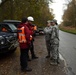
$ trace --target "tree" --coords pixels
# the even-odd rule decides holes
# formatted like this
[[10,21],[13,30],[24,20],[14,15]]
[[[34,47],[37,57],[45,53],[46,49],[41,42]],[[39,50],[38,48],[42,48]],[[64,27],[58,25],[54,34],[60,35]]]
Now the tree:
[[44,26],[45,25],[47,20],[49,19],[53,19],[54,17],[52,14],[52,12],[50,12],[49,7],[48,5],[49,1],[52,1],[50,0],[3,0],[0,6],[0,14],[1,12],[0,17],[2,14],[2,18],[1,16],[0,21],[4,20],[5,19],[14,19],[21,20],[22,17],[27,16],[25,17],[32,16],[35,18],[35,22],[34,23],[39,26]]
[[63,22],[64,20],[63,24],[67,26],[71,26],[76,27],[76,9],[75,11],[76,7],[76,1],[74,0],[73,0],[68,4],[67,8],[64,13],[63,18]]

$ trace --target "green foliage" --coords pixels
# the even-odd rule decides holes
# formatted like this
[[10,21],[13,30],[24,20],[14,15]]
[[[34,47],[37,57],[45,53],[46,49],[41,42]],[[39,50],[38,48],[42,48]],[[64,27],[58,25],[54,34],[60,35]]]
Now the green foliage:
[[63,20],[63,24],[66,26],[71,26],[76,27],[76,0],[72,0],[68,5],[66,10],[64,11]]
[[52,14],[52,10],[51,13],[48,6],[48,2],[51,0],[6,0],[8,1],[4,0],[7,1],[1,5],[0,8],[0,17],[1,15],[0,21],[4,20],[5,19],[14,19],[21,20],[22,16],[23,17],[33,16],[35,20],[35,22],[34,23],[39,26],[44,26],[45,25],[47,20],[49,19],[53,19],[54,17]]
[[66,21],[63,22],[64,26],[72,26],[72,22]]

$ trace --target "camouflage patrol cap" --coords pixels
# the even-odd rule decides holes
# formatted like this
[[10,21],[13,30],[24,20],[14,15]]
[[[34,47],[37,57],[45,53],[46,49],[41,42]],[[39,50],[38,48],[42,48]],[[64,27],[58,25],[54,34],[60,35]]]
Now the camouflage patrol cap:
[[48,20],[47,23],[50,23],[51,21],[52,20]]
[[58,24],[56,19],[55,19],[51,21],[51,23],[55,23],[57,26]]
[[51,22],[57,23],[57,20],[53,19]]

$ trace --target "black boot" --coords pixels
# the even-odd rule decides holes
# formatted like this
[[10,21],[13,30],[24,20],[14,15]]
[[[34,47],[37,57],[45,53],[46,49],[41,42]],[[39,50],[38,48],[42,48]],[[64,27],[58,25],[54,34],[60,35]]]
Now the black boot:
[[57,60],[57,64],[60,64],[59,57]]
[[29,61],[31,61],[30,57],[28,60]]
[[32,59],[38,59],[38,57],[36,56],[32,56]]
[[32,69],[28,67],[26,68],[22,68],[20,69],[24,72],[31,72],[32,70]]
[[53,65],[58,65],[57,60],[58,59],[53,59],[50,64]]
[[50,58],[49,54],[48,56],[47,54],[46,58]]

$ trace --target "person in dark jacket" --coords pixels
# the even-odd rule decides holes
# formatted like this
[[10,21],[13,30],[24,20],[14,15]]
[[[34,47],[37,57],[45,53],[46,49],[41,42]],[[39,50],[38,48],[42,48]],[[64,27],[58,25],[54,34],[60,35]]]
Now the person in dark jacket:
[[[32,23],[34,20],[34,18],[30,16],[26,19],[28,19],[28,22],[27,27],[29,28],[31,37],[32,37],[31,41],[31,45],[29,51],[30,49],[31,55],[32,60],[33,59],[37,59],[38,58],[35,54],[34,49],[34,43],[33,45],[34,39],[34,25]],[[28,56],[30,62],[29,53],[28,51],[28,53]]]
[[23,17],[25,18],[22,18],[22,22],[18,27],[18,37],[20,49],[20,60],[21,70],[27,72],[33,71],[32,70],[32,69],[28,67],[28,52],[31,41],[30,43],[30,32],[27,26],[27,22],[28,22],[27,18]]

